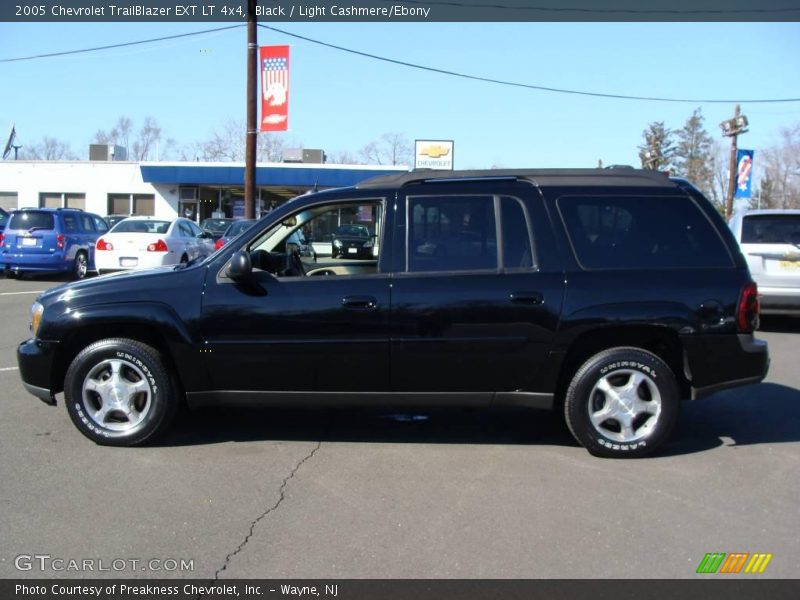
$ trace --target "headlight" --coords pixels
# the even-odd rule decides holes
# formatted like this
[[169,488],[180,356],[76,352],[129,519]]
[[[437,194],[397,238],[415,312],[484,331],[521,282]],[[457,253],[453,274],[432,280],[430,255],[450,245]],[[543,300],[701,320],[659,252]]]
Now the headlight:
[[333,245],[338,248],[342,247],[342,243],[341,241],[337,239],[338,240],[334,240]]
[[374,246],[374,241],[371,239],[364,243],[363,247],[366,248],[370,248]]
[[31,316],[30,329],[34,337],[36,337],[40,323],[44,308],[39,302],[34,302],[31,308]]

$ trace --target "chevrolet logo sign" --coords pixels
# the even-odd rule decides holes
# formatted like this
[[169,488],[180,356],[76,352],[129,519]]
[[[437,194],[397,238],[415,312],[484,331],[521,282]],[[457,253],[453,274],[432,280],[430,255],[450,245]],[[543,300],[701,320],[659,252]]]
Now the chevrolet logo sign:
[[440,158],[449,154],[450,152],[450,148],[444,146],[438,145],[424,146],[419,152],[420,155],[424,155],[433,158]]

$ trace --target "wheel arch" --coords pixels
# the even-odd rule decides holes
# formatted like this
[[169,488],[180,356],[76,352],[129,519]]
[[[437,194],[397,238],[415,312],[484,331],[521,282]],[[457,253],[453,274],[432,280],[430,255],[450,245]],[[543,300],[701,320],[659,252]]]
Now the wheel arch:
[[607,326],[586,331],[580,334],[571,344],[563,360],[556,391],[556,403],[563,403],[564,395],[573,376],[584,362],[601,351],[616,347],[631,347],[649,351],[663,360],[674,373],[682,398],[690,397],[691,388],[684,369],[684,350],[677,333],[667,326],[637,324],[635,325]]
[[169,307],[156,303],[131,303],[124,305],[105,305],[75,310],[74,314],[80,319],[80,325],[63,333],[55,354],[51,376],[51,388],[54,393],[62,391],[66,372],[71,362],[79,352],[90,344],[106,338],[127,338],[147,344],[160,353],[168,370],[174,374],[180,388],[184,389],[189,377],[201,384],[205,373],[199,353],[194,353],[192,340],[186,329]]

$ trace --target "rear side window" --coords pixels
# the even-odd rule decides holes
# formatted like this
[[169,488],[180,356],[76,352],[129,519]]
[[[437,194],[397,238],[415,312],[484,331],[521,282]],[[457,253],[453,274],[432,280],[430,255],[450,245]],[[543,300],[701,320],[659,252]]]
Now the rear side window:
[[752,215],[744,217],[742,227],[742,243],[767,244],[800,244],[800,214],[788,214],[784,215]]
[[66,233],[74,233],[78,231],[78,220],[74,214],[63,214],[62,219],[64,231]]
[[48,212],[28,211],[19,211],[12,214],[8,226],[8,230],[29,230],[34,228],[44,230],[50,230],[54,229],[54,221],[53,214]]
[[497,269],[497,238],[493,196],[418,196],[409,198],[409,216],[408,270],[414,272],[463,271]]
[[528,226],[523,206],[518,199],[510,197],[501,197],[501,213],[503,248],[503,263],[505,268],[529,268],[533,266],[533,257]]
[[575,254],[582,267],[588,269],[643,269],[732,267],[733,263],[722,239],[700,209],[687,197],[565,197],[558,198],[557,204]]
[[95,232],[94,222],[91,216],[92,215],[84,214],[80,215],[80,219],[81,227],[84,232]]

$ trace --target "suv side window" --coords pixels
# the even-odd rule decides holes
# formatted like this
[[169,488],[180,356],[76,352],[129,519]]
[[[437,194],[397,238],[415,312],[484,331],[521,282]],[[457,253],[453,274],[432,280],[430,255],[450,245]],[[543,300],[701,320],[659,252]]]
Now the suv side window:
[[76,216],[73,214],[62,214],[62,221],[64,228],[64,233],[74,233],[78,232],[78,224]]
[[94,222],[91,216],[87,214],[83,214],[79,216],[79,220],[81,227],[84,232],[90,233],[94,233],[95,229]]
[[522,204],[518,199],[510,197],[501,197],[501,204],[503,264],[506,269],[525,269],[533,267],[533,255],[528,224],[525,211]]
[[674,196],[589,197],[563,196],[556,201],[576,258],[584,269],[642,269],[732,267],[733,263],[722,239],[707,218],[690,198]]
[[408,196],[408,230],[407,271],[414,272],[468,271],[497,269],[497,235],[493,195],[455,195],[451,196]]

